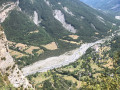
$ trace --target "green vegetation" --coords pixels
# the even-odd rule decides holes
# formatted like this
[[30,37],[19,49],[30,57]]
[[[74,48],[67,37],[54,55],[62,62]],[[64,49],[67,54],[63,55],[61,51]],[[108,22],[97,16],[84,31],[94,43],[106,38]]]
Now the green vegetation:
[[[51,7],[46,4],[44,0],[36,0],[32,2],[31,0],[20,0],[19,6],[23,12],[15,10],[11,11],[8,17],[2,24],[3,27],[8,40],[11,41],[18,43],[21,43],[34,46],[37,46],[43,49],[45,52],[39,56],[35,55],[36,56],[32,56],[20,58],[21,61],[24,61],[22,62],[18,62],[18,60],[16,60],[19,64],[19,65],[23,63],[25,61],[26,62],[22,65],[28,65],[38,60],[47,58],[48,57],[52,56],[56,56],[73,49],[79,46],[74,44],[73,44],[58,40],[61,39],[71,41],[81,42],[79,41],[81,40],[84,42],[89,42],[97,40],[105,36],[110,34],[111,33],[107,33],[111,28],[113,31],[119,28],[116,26],[112,27],[112,23],[118,23],[119,25],[119,22],[118,22],[112,18],[89,7],[82,3],[77,0],[71,0],[73,1],[67,0],[56,0],[58,1],[53,0],[49,0],[50,4],[54,5]],[[78,35],[80,37],[76,40],[74,40],[69,37],[67,36],[71,34],[73,34],[64,29],[62,25],[58,20],[56,20],[53,15],[53,10],[55,10],[56,9],[61,10],[65,17],[65,21],[75,27],[76,30],[77,28],[77,33],[74,35]],[[45,48],[41,47],[41,45],[44,45],[49,43],[51,42],[54,41],[57,43],[58,49],[59,50],[56,50],[50,51]],[[39,20],[42,20],[40,24],[39,22],[39,26],[35,25],[32,20],[32,19],[34,12],[35,10],[38,14],[39,18]],[[75,16],[72,16],[67,13],[64,11],[63,7],[67,7]],[[98,16],[103,17],[104,21],[104,23],[100,21],[97,17]],[[40,32],[34,33],[29,33],[35,31],[37,30]],[[96,29],[95,29],[90,25],[92,24],[94,25]],[[59,1],[62,4],[58,4]],[[97,32],[98,34],[96,35],[95,33]],[[80,17],[84,17],[83,19]],[[31,20],[30,18],[31,16]],[[29,63],[28,61],[29,59]]]
[[0,5],[4,4],[2,3],[11,2],[12,1],[13,2],[17,1],[15,0],[0,0]]
[[2,75],[0,72],[0,90],[16,90],[10,83],[8,80],[7,75]]
[[[11,12],[9,16],[2,25],[3,25],[6,35],[8,40],[13,41],[19,43],[19,42],[30,45],[39,46],[42,44],[46,44],[52,41],[52,39],[46,32],[43,28],[39,27],[36,26],[28,17],[28,16],[23,13],[19,11],[18,11],[15,10]],[[34,30],[39,30],[39,32],[38,33],[34,33],[30,34],[31,31],[36,31]]]
[[33,12],[36,11],[37,11],[38,15],[39,15],[39,19],[42,19],[42,22],[39,24],[44,27],[45,27],[45,29],[52,37],[57,38],[63,37],[63,35],[68,35],[68,33],[62,26],[62,24],[53,17],[52,8],[51,8],[42,0],[35,0],[32,5],[32,2],[29,0],[25,0],[27,1],[20,0],[20,6],[23,11],[25,11],[28,15],[32,15],[33,17]]
[[[9,82],[7,74],[5,74],[3,75],[0,71],[0,90],[24,90],[23,86],[22,86],[18,88],[16,88]],[[28,89],[31,90],[33,89]],[[26,88],[25,90],[27,90]]]
[[120,86],[120,80],[119,69],[120,67],[118,63],[119,61],[120,56],[120,52],[119,52],[115,54],[113,61],[113,68],[110,72],[110,70],[107,70],[103,71],[107,73],[100,75],[100,77],[95,80],[88,80],[87,83],[83,88],[86,90],[92,90],[90,89],[95,90],[119,90]]
[[43,51],[46,51],[38,56],[34,51],[33,54],[35,55],[29,55],[29,57],[27,56],[20,58],[16,59],[17,64],[21,67],[23,67],[27,65],[29,65],[39,60],[43,60],[49,57],[56,56],[60,55],[67,51],[69,51],[73,49],[78,47],[78,45],[74,44],[70,44],[59,40],[58,43],[59,47],[58,45],[58,49],[54,50],[51,51],[46,49],[47,48],[43,48],[41,46],[41,49],[45,50]]
[[4,57],[2,57],[1,60],[6,60],[6,58]]
[[[110,42],[106,42],[103,44],[99,44],[99,51],[97,52],[92,48],[88,49],[85,55],[84,55],[79,59],[76,62],[72,63],[69,65],[59,68],[45,72],[41,73],[37,73],[28,77],[28,78],[33,84],[36,88],[42,90],[42,89],[49,90],[59,90],[61,89],[66,90],[70,89],[71,90],[114,90],[119,90],[120,84],[120,75],[119,71],[120,71],[119,67],[120,63],[120,52],[114,53],[115,50],[116,52],[116,48],[113,52],[113,45],[114,47],[115,45],[110,44]],[[115,38],[111,41],[112,42],[113,42]],[[117,49],[119,46],[116,46]],[[111,49],[112,51],[112,53],[111,54]],[[118,42],[114,43],[115,44]],[[112,54],[112,56],[110,55]]]
[[[61,10],[65,16],[66,22],[71,24],[73,26],[78,30],[77,34],[79,35],[81,39],[87,41],[92,41],[88,39],[95,39],[95,37],[100,38],[105,35],[107,35],[107,31],[111,29],[112,25],[111,27],[111,23],[108,22],[108,21],[116,23],[117,21],[113,18],[110,16],[104,14],[91,8],[86,5],[82,3],[77,0],[67,0],[63,1],[65,0],[59,0],[55,1],[53,0],[48,1],[53,5],[55,6],[51,7],[54,9],[52,10],[56,9]],[[72,16],[67,13],[61,8],[66,7],[76,16]],[[97,18],[99,16],[102,17],[104,20],[103,19],[104,23],[102,22]],[[95,26],[96,30],[92,27],[91,28],[91,24],[93,24]],[[95,35],[95,32],[98,32],[99,34],[100,35]],[[59,1],[61,4],[60,6],[58,3]],[[81,16],[85,18],[83,19],[81,19]]]
[[[58,1],[52,0],[48,0],[52,6],[53,7],[48,6],[43,0],[37,0],[32,3],[30,0],[25,0],[27,1],[20,0],[20,5],[21,9],[27,13],[29,15],[33,15],[33,12],[36,11],[37,11],[38,15],[39,15],[39,19],[42,19],[42,22],[39,24],[44,27],[45,27],[45,29],[52,37],[57,38],[61,38],[66,35],[69,34],[62,26],[61,23],[56,20],[53,16],[52,10],[58,9],[56,10],[61,10],[62,12],[65,16],[65,21],[73,26],[77,29],[77,33],[80,37],[79,40],[83,40],[88,42],[92,40],[96,40],[96,36],[97,38],[97,39],[102,37],[106,35],[107,35],[107,31],[111,29],[112,25],[113,24],[111,23],[116,23],[118,22],[111,17],[107,15],[101,13],[89,7],[82,3],[77,0],[69,1],[71,0],[56,0]],[[64,6],[68,8],[75,16],[72,16],[65,12],[63,9]],[[104,18],[104,23],[99,20],[98,20],[97,16],[100,16]],[[96,28],[98,30],[96,30],[92,27],[91,26],[92,23]],[[98,32],[99,34],[100,35],[95,35],[95,32]],[[61,4],[60,6],[58,3],[59,1]],[[81,16],[85,18],[83,19],[81,19]],[[111,21],[109,22],[107,21]]]
[[[37,90],[67,90],[69,88],[73,90],[73,89],[76,90],[77,88],[76,89],[77,83],[75,82],[74,84],[73,82],[69,80],[65,80],[65,79],[62,75],[58,74],[57,75],[55,71],[54,73],[54,70],[47,72],[38,74],[38,73],[34,75],[30,76],[28,76],[29,81],[30,80],[34,80],[32,81],[31,81],[33,85],[34,85]],[[40,80],[42,81],[39,81]]]
[[[34,53],[34,55],[28,55],[28,57],[23,57],[16,60],[17,63],[22,66],[28,65],[37,61],[38,60],[47,58],[52,56],[56,56],[73,49],[77,47],[78,47],[78,45],[69,43],[68,42],[60,41],[60,39],[65,40],[79,42],[82,40],[84,42],[91,42],[99,39],[104,37],[105,36],[110,34],[111,33],[107,33],[111,28],[114,32],[114,30],[118,29],[117,25],[113,27],[112,28],[112,23],[116,23],[119,24],[119,22],[118,22],[109,16],[93,9],[82,3],[78,0],[49,0],[49,1],[52,6],[48,6],[44,0],[34,0],[33,2],[30,0],[18,0],[20,1],[19,6],[20,7],[22,11],[17,11],[19,10],[15,9],[10,12],[8,17],[2,24],[3,27],[8,40],[11,41],[18,43],[21,43],[34,46],[37,46],[43,49],[44,51],[45,52],[39,55],[39,56]],[[77,28],[77,33],[74,35],[78,35],[80,37],[76,40],[74,40],[67,36],[72,34],[65,29],[59,21],[54,18],[53,14],[53,10],[57,10],[61,10],[65,17],[65,21],[75,27],[76,30]],[[49,43],[55,41],[59,49],[51,51],[41,46]],[[35,25],[32,20],[34,15],[34,11],[36,11],[38,13],[39,21],[41,21],[41,23],[39,23],[39,26]],[[75,16],[71,16],[70,14],[66,13],[63,7],[67,7]],[[104,23],[100,21],[97,17],[98,16],[99,16],[103,18]],[[30,33],[35,31],[37,31],[35,30],[39,31],[36,33]],[[94,29],[91,25],[92,23],[95,27]],[[13,50],[14,47],[9,47]],[[20,51],[17,49],[15,49],[15,51]],[[62,4],[58,4],[59,1]],[[24,54],[26,53],[22,52],[20,52]],[[99,34],[94,34],[97,33]]]
[[[117,30],[120,23],[119,21],[117,21],[110,16],[107,15],[96,10],[91,8],[78,0],[47,0],[50,2],[51,6],[47,5],[44,0],[19,0],[20,2],[19,7],[20,7],[22,11],[17,11],[19,10],[15,9],[10,12],[8,17],[2,24],[3,27],[8,40],[13,42],[27,44],[29,47],[29,45],[36,46],[45,51],[41,54],[40,55],[36,54],[37,49],[33,51],[33,55],[20,50],[19,48],[15,48],[15,45],[11,46],[10,49],[17,51],[24,54],[29,55],[19,58],[15,59],[20,68],[25,67],[23,66],[29,65],[37,61],[38,60],[44,59],[52,56],[56,56],[62,54],[75,48],[80,47],[78,46],[80,45],[68,43],[70,42],[61,41],[61,39],[64,40],[79,42],[80,42],[81,39],[83,42],[91,42],[99,39],[105,37],[105,36],[110,34],[115,30]],[[120,43],[120,37],[116,37],[111,41],[111,45],[106,42],[105,44],[101,45],[99,45],[100,50],[97,52],[92,48],[88,49],[85,55],[79,59],[75,62],[69,65],[42,73],[37,73],[28,77],[28,78],[36,89],[39,90],[78,90],[97,90],[104,90],[115,89],[115,90],[119,89],[120,80],[119,71],[120,59],[119,61],[120,53],[115,54],[115,58],[113,60],[113,53],[116,52],[116,49],[119,50]],[[75,40],[69,37],[72,33],[68,32],[62,25],[59,21],[54,18],[53,14],[53,10],[61,10],[65,17],[65,21],[69,24],[70,24],[77,29],[77,33],[74,34],[79,36],[79,38]],[[7,75],[2,76],[0,72],[0,89],[10,89],[14,90],[13,86],[11,86],[7,79]],[[49,43],[53,41],[57,43],[58,49],[51,51],[41,46]],[[41,21],[38,26],[34,24],[32,20],[34,12],[35,10],[38,14],[39,18]],[[65,11],[62,7],[66,7],[75,15],[73,16],[72,16],[66,12]],[[10,1],[17,1],[15,0],[1,0],[0,5],[3,3]],[[38,32],[36,33],[32,33],[37,30]],[[4,56],[1,60],[5,60]],[[114,22],[117,25],[113,25]],[[58,2],[60,3],[62,4],[58,4]],[[2,30],[0,27],[0,31]],[[112,30],[111,32],[109,31]]]
[[112,50],[110,51],[117,51],[115,50],[120,51],[120,47],[119,49],[120,43],[120,36],[116,36],[111,42],[111,44]]

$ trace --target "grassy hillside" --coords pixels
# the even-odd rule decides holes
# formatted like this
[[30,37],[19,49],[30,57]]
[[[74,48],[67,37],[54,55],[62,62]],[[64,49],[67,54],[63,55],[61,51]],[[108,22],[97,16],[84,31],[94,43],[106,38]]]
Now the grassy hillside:
[[[32,2],[31,0],[24,0],[26,1],[20,0],[20,2],[19,6],[22,10],[24,13],[17,11],[12,11],[7,19],[3,24],[5,31],[9,40],[17,42],[19,41],[20,42],[30,44],[36,44],[36,45],[48,43],[54,39],[55,40],[61,39],[62,38],[67,35],[72,34],[66,30],[65,29],[59,21],[54,18],[53,14],[53,10],[61,10],[65,17],[65,21],[69,24],[70,24],[77,30],[76,34],[79,35],[78,41],[82,40],[86,42],[90,42],[93,40],[95,40],[103,37],[109,34],[107,33],[111,28],[114,30],[112,27],[112,23],[116,23],[119,24],[118,22],[113,19],[113,18],[108,16],[103,13],[101,13],[89,7],[78,0],[71,0],[73,1],[67,0],[56,0],[58,1],[52,0],[48,0],[49,2],[52,6],[48,6],[44,0],[36,0]],[[38,12],[39,20],[42,20],[38,28],[29,18],[29,17],[33,17],[34,11]],[[75,16],[72,16],[66,12],[63,8],[63,7],[67,7],[74,15]],[[39,33],[35,34],[29,34],[28,36],[28,32],[36,30],[37,29],[41,30],[40,31]],[[100,18],[104,18],[102,20],[101,22]],[[69,38],[65,38],[68,40],[69,40]],[[97,35],[95,34],[96,32],[97,34]],[[62,4],[57,4],[60,3]],[[7,29],[9,28],[10,30]],[[44,30],[43,28],[44,26]]]
[[[107,31],[110,30],[112,24],[108,22],[112,22],[116,23],[116,22],[113,18],[99,12],[89,7],[78,0],[56,0],[58,1],[52,0],[48,0],[52,6],[52,7],[49,6],[42,0],[32,2],[29,0],[25,0],[27,1],[20,0],[20,5],[21,9],[27,13],[27,14],[32,15],[34,11],[37,11],[39,15],[39,18],[43,20],[42,21],[40,24],[42,26],[44,26],[46,31],[51,35],[56,38],[57,37],[61,37],[66,34],[67,31],[62,27],[61,23],[54,18],[52,12],[52,10],[61,10],[65,17],[65,21],[73,26],[77,29],[77,33],[76,34],[80,36],[80,38],[86,41],[89,41],[91,39],[96,39],[93,37],[99,37],[99,38],[105,35],[107,35]],[[71,16],[70,14],[66,13],[63,7],[67,7],[75,16]],[[98,20],[97,16],[102,16],[100,17],[104,18],[104,23],[99,20]],[[96,28],[95,30],[92,26],[91,28],[91,26],[92,23]],[[95,33],[95,32],[97,32],[100,34],[96,36]],[[81,16],[85,18],[82,21]],[[60,3],[62,4],[57,4]]]
[[[2,25],[3,25],[6,35],[8,40],[13,41],[19,43],[19,42],[30,45],[40,46],[42,44],[46,44],[52,41],[53,40],[51,36],[50,38],[50,35],[41,27],[36,26],[25,14],[19,11],[14,10],[14,11],[11,12],[9,16],[4,22]],[[29,33],[33,31],[34,32],[36,30],[38,30],[38,32],[36,33]]]

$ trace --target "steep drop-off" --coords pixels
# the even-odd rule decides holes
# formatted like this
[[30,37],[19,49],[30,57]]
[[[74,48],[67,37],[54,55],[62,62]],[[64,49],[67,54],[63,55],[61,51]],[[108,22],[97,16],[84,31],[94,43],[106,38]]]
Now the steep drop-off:
[[1,71],[2,75],[6,75],[5,74],[8,76],[8,80],[12,83],[10,84],[14,84],[12,85],[17,88],[23,86],[25,88],[32,88],[32,85],[28,83],[30,82],[24,77],[26,76],[23,76],[23,74],[15,63],[13,58],[11,56],[8,51],[9,51],[7,40],[2,27],[0,25],[0,73]]

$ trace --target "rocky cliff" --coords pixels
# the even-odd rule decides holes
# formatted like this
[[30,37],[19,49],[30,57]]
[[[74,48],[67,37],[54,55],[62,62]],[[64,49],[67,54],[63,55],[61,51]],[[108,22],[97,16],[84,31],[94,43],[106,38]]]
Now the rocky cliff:
[[2,75],[6,74],[7,75],[9,80],[13,86],[17,88],[18,87],[24,86],[22,87],[27,88],[32,88],[32,86],[33,85],[29,84],[29,82],[25,77],[18,67],[15,63],[13,58],[11,56],[8,51],[9,51],[9,50],[6,37],[3,30],[1,26],[0,27],[0,71]]

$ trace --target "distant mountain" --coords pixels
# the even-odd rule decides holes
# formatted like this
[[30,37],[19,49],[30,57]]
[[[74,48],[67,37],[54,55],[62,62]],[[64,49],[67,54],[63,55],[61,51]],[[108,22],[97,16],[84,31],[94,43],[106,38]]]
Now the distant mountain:
[[79,0],[95,8],[103,10],[107,10],[115,12],[118,14],[120,14],[120,0]]

